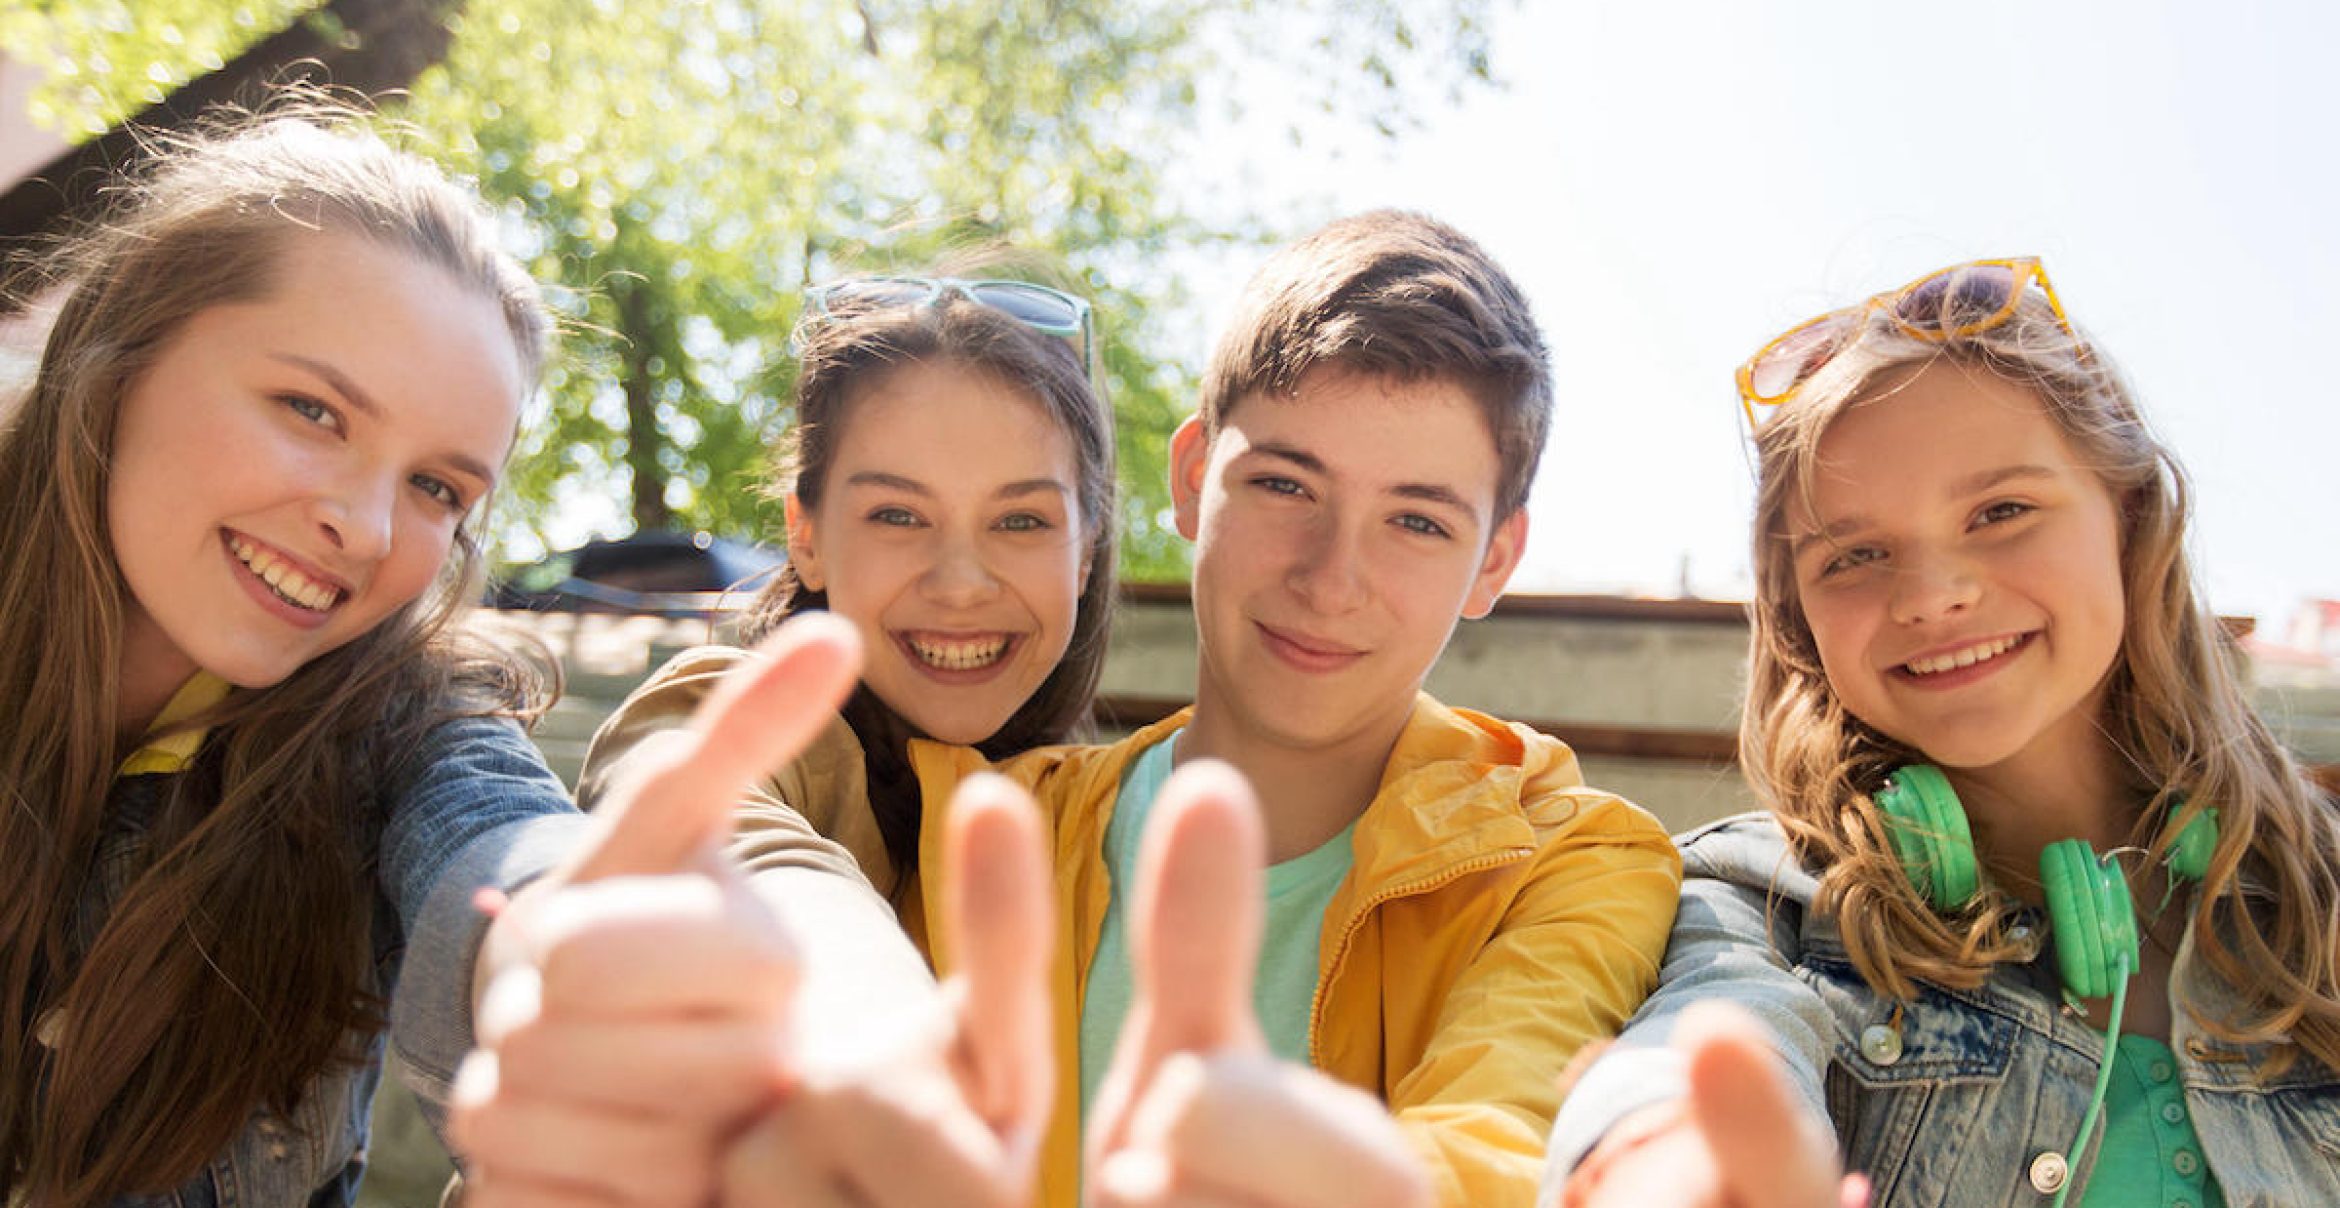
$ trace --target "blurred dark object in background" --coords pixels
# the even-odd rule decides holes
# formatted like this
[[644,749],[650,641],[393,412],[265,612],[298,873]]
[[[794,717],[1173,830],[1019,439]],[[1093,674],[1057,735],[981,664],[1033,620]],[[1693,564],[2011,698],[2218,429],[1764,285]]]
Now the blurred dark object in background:
[[646,531],[615,540],[598,540],[504,572],[491,584],[486,603],[492,608],[536,611],[597,612],[703,617],[744,605],[785,561],[784,552],[699,532]]

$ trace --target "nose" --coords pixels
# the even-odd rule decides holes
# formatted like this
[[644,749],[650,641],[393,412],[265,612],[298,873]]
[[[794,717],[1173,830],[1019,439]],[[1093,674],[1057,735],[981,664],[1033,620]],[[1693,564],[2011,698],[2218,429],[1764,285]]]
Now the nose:
[[392,544],[396,485],[368,480],[348,483],[320,494],[315,509],[316,522],[324,539],[352,561],[372,562],[387,556]]
[[1289,589],[1311,609],[1324,615],[1351,612],[1364,604],[1370,595],[1365,569],[1361,535],[1335,517],[1327,516],[1308,528],[1288,577]]
[[921,579],[921,586],[928,598],[947,607],[968,608],[987,602],[999,593],[1000,584],[975,541],[963,536],[944,536],[937,542],[932,562]]
[[1947,619],[1970,609],[1979,597],[1980,583],[1969,563],[1955,555],[1914,552],[1902,558],[1892,577],[1890,605],[1892,619],[1899,624],[1916,625]]

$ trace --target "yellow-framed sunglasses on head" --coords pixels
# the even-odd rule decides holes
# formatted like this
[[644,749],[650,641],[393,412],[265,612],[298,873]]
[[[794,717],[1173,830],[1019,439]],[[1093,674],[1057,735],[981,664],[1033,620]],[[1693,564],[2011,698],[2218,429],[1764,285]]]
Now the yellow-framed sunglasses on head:
[[1761,426],[1757,407],[1776,407],[1794,396],[1801,386],[1855,340],[1873,312],[1882,310],[1902,331],[1916,339],[1939,342],[1968,337],[2007,323],[2016,313],[2023,298],[2033,287],[2039,290],[2060,324],[2069,332],[2070,322],[2037,256],[1974,260],[1934,271],[1906,285],[1809,320],[1773,339],[1737,369],[1737,385],[1751,430]]

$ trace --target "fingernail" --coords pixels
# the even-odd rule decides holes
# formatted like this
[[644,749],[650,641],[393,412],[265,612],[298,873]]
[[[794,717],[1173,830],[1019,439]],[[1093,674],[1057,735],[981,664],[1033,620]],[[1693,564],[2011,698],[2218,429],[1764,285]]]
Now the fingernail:
[[484,1050],[474,1050],[466,1056],[460,1064],[450,1090],[451,1104],[460,1107],[478,1107],[494,1099],[500,1086],[500,1070],[495,1054]]
[[1145,1150],[1125,1150],[1108,1157],[1102,1164],[1099,1173],[1099,1187],[1109,1195],[1123,1200],[1142,1201],[1157,1199],[1169,1193],[1172,1170],[1163,1154]]
[[533,966],[515,965],[495,974],[482,998],[477,1025],[477,1040],[482,1046],[493,1047],[512,1032],[533,1022],[542,1012],[542,975]]
[[1131,1111],[1126,1137],[1133,1146],[1144,1148],[1168,1147],[1180,1126],[1194,1109],[1207,1081],[1208,1071],[1203,1059],[1192,1053],[1181,1052],[1170,1055],[1161,1062]]
[[510,903],[509,895],[500,889],[493,887],[480,887],[473,895],[471,901],[473,908],[482,915],[492,919],[500,916]]

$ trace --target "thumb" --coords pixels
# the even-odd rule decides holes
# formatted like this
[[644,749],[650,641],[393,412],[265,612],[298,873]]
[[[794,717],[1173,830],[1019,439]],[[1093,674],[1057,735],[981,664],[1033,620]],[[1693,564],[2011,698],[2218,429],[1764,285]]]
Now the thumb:
[[1154,1059],[1179,1051],[1203,1052],[1263,1045],[1252,1005],[1252,981],[1263,929],[1265,841],[1256,803],[1248,783],[1230,766],[1214,761],[1197,761],[1172,775],[1154,809],[1143,837],[1131,929],[1134,1001],[1130,1023],[1142,1025],[1141,1044]]
[[1750,1208],[1832,1208],[1841,1202],[1840,1167],[1832,1135],[1795,1095],[1759,1025],[1742,1011],[1719,1003],[1694,1006],[1677,1027],[1676,1043],[1689,1054],[1690,1115],[1706,1139],[1730,1202]]
[[1007,1142],[1010,1153],[1034,1154],[1053,1101],[1055,1085],[1050,979],[1055,937],[1054,885],[1040,819],[1028,795],[1005,778],[985,773],[965,781],[954,796],[946,837],[947,909],[959,959],[962,1012],[959,1051],[969,1103]]
[[1107,1075],[1099,1085],[1089,1127],[1092,1164],[1122,1145],[1133,1106],[1142,1100],[1165,1060],[1176,1053],[1265,1049],[1253,1010],[1251,985],[1263,923],[1265,843],[1255,801],[1246,781],[1229,766],[1215,761],[1199,761],[1177,770],[1158,798],[1144,832],[1129,927],[1132,958],[1133,999]]
[[610,819],[607,828],[587,846],[569,878],[573,883],[620,876],[663,874],[682,870],[728,835],[734,805],[745,789],[793,760],[821,730],[854,684],[860,665],[860,641],[851,623],[823,611],[795,616],[751,651],[748,660],[730,672],[694,713],[687,728],[642,753],[635,772],[600,813]]

